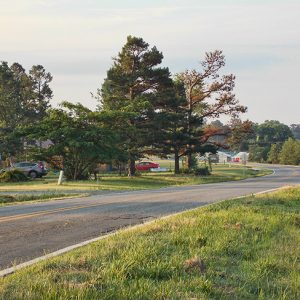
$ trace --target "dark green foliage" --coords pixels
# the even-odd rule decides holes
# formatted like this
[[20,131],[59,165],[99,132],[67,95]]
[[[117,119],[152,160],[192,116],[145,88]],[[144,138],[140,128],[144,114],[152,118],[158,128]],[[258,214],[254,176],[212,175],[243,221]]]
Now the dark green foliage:
[[[272,120],[267,120],[263,123],[254,126],[255,135],[255,139],[249,147],[250,157],[249,155],[249,160],[253,161],[262,162],[266,162],[268,159],[268,155],[271,149],[272,144],[277,144],[276,148],[277,147],[281,147],[284,142],[289,139],[293,137],[293,134],[290,128],[286,125],[278,121]],[[272,152],[272,156],[273,156],[275,150],[273,146]],[[278,159],[273,157],[271,160],[277,161]]]
[[181,169],[180,172],[182,174],[189,174],[197,176],[207,176],[211,175],[211,172],[209,171],[209,167],[205,166],[207,167],[195,167],[191,169],[185,168]]
[[[186,104],[185,92],[183,84],[177,81],[174,81],[172,87],[168,91],[166,98],[168,101],[164,108],[155,113],[155,119],[153,123],[155,130],[154,129],[155,134],[154,145],[158,155],[165,156],[170,155],[168,154],[174,155],[175,163],[175,174],[179,174],[179,159],[186,154],[184,149],[192,137],[188,132],[187,121],[186,116],[187,112],[185,108]],[[202,120],[200,120],[199,124],[202,124]]]
[[276,164],[280,162],[280,154],[282,146],[279,144],[272,144],[270,150],[268,154],[268,162],[271,163]]
[[45,116],[45,112],[49,106],[49,101],[52,97],[52,91],[49,86],[49,84],[52,80],[51,74],[46,71],[43,66],[39,65],[33,66],[29,72],[29,74],[26,73],[24,68],[19,64],[14,62],[10,68],[6,62],[2,62],[0,66],[0,123],[7,125],[15,126],[20,124],[35,122]]
[[13,73],[6,62],[2,62],[0,66],[0,124],[3,128],[16,126],[21,117],[21,111],[22,109],[18,83],[15,78]]
[[300,124],[292,124],[290,127],[291,130],[294,136],[294,138],[300,140]]
[[48,114],[41,122],[27,128],[27,132],[33,138],[38,137],[44,140],[50,139],[52,143],[47,149],[39,149],[40,153],[37,153],[37,157],[49,162],[57,169],[63,169],[67,178],[75,180],[88,178],[90,173],[95,169],[97,163],[110,161],[114,157],[115,151],[114,142],[117,136],[112,131],[104,126],[103,122],[109,118],[105,113],[95,113],[80,104],[72,104],[68,102],[63,102],[60,109],[51,109]]
[[123,146],[123,150],[128,158],[129,162],[129,175],[135,174],[135,161],[143,156],[147,150],[152,144],[154,136],[153,126],[153,122],[155,111],[164,105],[164,91],[171,83],[170,74],[168,68],[161,68],[157,66],[162,62],[163,57],[162,53],[158,51],[156,47],[149,49],[149,45],[141,38],[128,36],[126,42],[118,56],[114,58],[114,65],[108,70],[106,78],[99,93],[100,99],[100,109],[107,111],[127,112],[132,113],[125,122],[119,123],[119,131]]
[[40,65],[35,65],[30,69],[29,74],[25,80],[24,86],[27,81],[27,87],[29,87],[31,92],[31,97],[24,97],[23,104],[25,111],[26,109],[25,122],[30,123],[41,120],[45,115],[47,110],[50,106],[49,102],[53,95],[52,91],[49,86],[49,84],[52,80],[52,75],[46,71],[44,67]]
[[11,155],[16,155],[22,151],[23,150],[23,146],[22,139],[18,136],[17,131],[15,127],[6,126],[2,126],[2,128],[0,124],[0,152],[2,156],[2,161],[6,158]]
[[155,154],[160,156],[175,155],[175,173],[179,172],[179,158],[187,155],[188,168],[192,170],[192,155],[196,153],[204,153],[208,150],[215,154],[217,148],[209,141],[209,137],[204,136],[203,124],[204,118],[214,118],[224,114],[233,115],[245,112],[246,108],[240,105],[232,93],[235,79],[233,75],[219,76],[219,71],[225,64],[225,59],[221,51],[207,53],[202,65],[204,71],[201,73],[194,70],[185,72],[177,76],[176,80],[172,83],[168,68],[162,68],[156,67],[161,63],[163,56],[155,47],[149,49],[149,45],[140,38],[129,36],[122,50],[114,60],[114,64],[108,72],[105,81],[99,94],[101,99],[99,108],[109,111],[131,112],[135,114],[124,123],[119,126],[120,135],[123,139],[123,149],[129,159],[129,174],[135,173],[134,162],[146,154]]
[[4,153],[12,153],[14,154],[19,147],[19,141],[12,137],[14,128],[18,125],[21,117],[21,113],[22,109],[20,96],[18,92],[18,85],[13,73],[6,62],[2,62],[0,66],[0,152],[3,156]]
[[255,144],[256,145],[250,145],[249,148],[249,160],[252,161],[258,162],[262,162],[266,161],[268,155],[269,149],[268,147],[259,146]]
[[160,155],[174,155],[175,161],[175,174],[179,173],[179,159],[184,156],[188,156],[188,167],[191,171],[196,164],[195,154],[198,153],[203,154],[208,152],[215,153],[217,148],[211,142],[204,141],[203,118],[197,114],[190,114],[184,88],[184,84],[179,80],[175,80],[172,87],[168,91],[165,99],[167,99],[165,107],[156,112],[154,125],[157,129],[155,130],[156,136],[154,145]]
[[17,169],[11,169],[13,170],[8,170],[1,173],[0,174],[0,182],[18,182],[27,181],[28,179],[28,178],[24,173]]
[[20,137],[17,133],[18,129],[29,124],[32,124],[40,120],[44,117],[49,106],[49,101],[52,97],[52,92],[49,85],[52,79],[51,74],[46,72],[43,66],[39,65],[32,67],[28,74],[26,73],[24,68],[18,63],[13,63],[10,68],[6,62],[2,62],[0,66],[0,153],[5,156],[20,154],[24,150],[23,145],[25,141],[28,142],[24,137]]
[[194,168],[193,171],[194,175],[199,176],[206,176],[211,175],[211,174],[208,167],[196,167],[198,168]]
[[15,201],[15,200],[14,196],[8,195],[1,195],[0,198],[0,204],[6,203],[10,203]]
[[256,141],[258,145],[270,147],[272,143],[281,143],[285,142],[288,138],[293,137],[293,134],[290,128],[286,125],[278,121],[272,120],[266,120],[265,122],[257,126],[255,132],[256,130]]

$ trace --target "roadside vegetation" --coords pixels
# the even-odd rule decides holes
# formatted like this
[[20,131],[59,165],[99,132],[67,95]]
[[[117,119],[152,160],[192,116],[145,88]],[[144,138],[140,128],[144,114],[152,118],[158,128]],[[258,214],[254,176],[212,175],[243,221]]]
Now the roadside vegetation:
[[16,169],[15,170],[11,170],[5,171],[0,173],[0,182],[21,182],[28,181],[28,177],[23,173],[20,171]]
[[110,237],[50,260],[32,266],[0,280],[0,294],[3,299],[139,299],[298,299],[300,295],[300,213],[300,188],[288,188],[275,193],[230,200],[193,210],[134,229],[123,230]]
[[15,204],[21,202],[26,202],[35,201],[37,202],[49,200],[56,200],[63,199],[71,197],[77,197],[82,196],[85,194],[71,193],[73,194],[68,193],[64,193],[50,192],[52,193],[34,194],[22,194],[6,195],[4,194],[0,195],[0,206],[2,206],[10,204]]

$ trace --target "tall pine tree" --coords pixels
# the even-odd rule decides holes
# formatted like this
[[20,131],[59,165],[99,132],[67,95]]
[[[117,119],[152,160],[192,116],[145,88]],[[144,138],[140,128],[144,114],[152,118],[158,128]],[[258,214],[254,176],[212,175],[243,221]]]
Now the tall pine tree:
[[153,123],[155,112],[164,106],[164,92],[171,84],[169,69],[160,67],[163,58],[163,54],[155,47],[149,48],[149,44],[145,42],[142,38],[128,36],[127,41],[118,55],[113,60],[113,66],[108,70],[107,75],[101,90],[99,91],[100,97],[100,108],[107,111],[117,111],[126,113],[131,112],[131,116],[118,125],[123,141],[124,149],[128,158],[128,175],[131,176],[135,174],[135,162],[145,154],[153,142],[155,137]]

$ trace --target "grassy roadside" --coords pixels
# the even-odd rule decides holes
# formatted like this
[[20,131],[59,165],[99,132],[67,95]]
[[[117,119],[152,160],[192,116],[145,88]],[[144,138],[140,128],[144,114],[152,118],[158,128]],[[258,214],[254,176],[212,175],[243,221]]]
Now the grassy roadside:
[[64,255],[22,270],[13,275],[0,280],[0,298],[7,299],[300,299],[300,188],[290,188],[276,193],[226,201],[206,207],[193,210],[145,226],[141,228],[122,231],[116,235],[76,250]]
[[59,193],[54,192],[50,193],[46,193],[37,195],[30,194],[26,194],[6,195],[0,195],[0,207],[3,206],[10,204],[15,204],[25,202],[29,202],[33,201],[36,202],[40,202],[50,200],[57,200],[64,199],[72,197],[71,198],[84,196],[84,194],[77,194],[71,193],[73,194],[63,193]]
[[52,177],[23,183],[0,183],[0,191],[49,191],[53,190],[62,191],[67,190],[80,191],[123,190],[155,189],[164,187],[195,184],[212,183],[236,180],[266,175],[272,173],[272,171],[264,169],[260,170],[254,170],[250,168],[244,168],[240,166],[233,166],[231,167],[220,165],[213,167],[213,172],[211,176],[175,175],[169,172],[163,173],[144,173],[140,176],[129,178],[126,176],[117,176],[104,174],[99,181],[79,181],[73,182],[71,181],[65,182],[60,186],[57,185],[57,178]]

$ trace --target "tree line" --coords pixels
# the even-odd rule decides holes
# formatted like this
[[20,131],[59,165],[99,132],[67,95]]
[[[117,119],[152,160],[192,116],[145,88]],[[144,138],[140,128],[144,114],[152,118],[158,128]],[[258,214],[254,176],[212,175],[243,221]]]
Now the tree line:
[[16,138],[15,134],[18,128],[34,124],[41,121],[46,116],[48,108],[50,107],[50,101],[53,95],[49,85],[52,80],[51,74],[45,70],[43,66],[34,64],[27,74],[25,70],[19,63],[15,63],[10,66],[5,62],[0,63],[0,153],[5,156],[10,155],[16,155],[22,146],[24,142],[22,138]]
[[[0,151],[4,159],[11,156],[24,157],[25,154],[51,163],[54,167],[64,169],[67,177],[71,179],[84,179],[94,172],[97,163],[110,163],[116,166],[127,165],[128,175],[134,176],[136,161],[149,155],[156,155],[162,157],[173,156],[175,161],[175,173],[179,173],[179,160],[185,157],[187,169],[191,171],[194,167],[194,158],[195,154],[214,153],[221,147],[230,147],[235,148],[244,143],[253,132],[253,124],[249,121],[242,122],[238,117],[248,109],[240,104],[234,93],[235,78],[233,74],[221,74],[226,62],[221,50],[206,53],[198,69],[188,70],[172,75],[167,67],[162,67],[163,55],[156,47],[152,47],[141,38],[128,35],[125,45],[115,57],[104,81],[94,97],[98,103],[97,110],[92,110],[79,103],[62,102],[58,108],[50,107],[50,101],[53,95],[50,85],[53,76],[40,65],[33,66],[27,74],[21,65],[16,63],[10,66],[4,61],[0,66]],[[232,120],[225,128],[211,121],[225,115],[231,116]],[[48,147],[40,147],[42,141],[49,141]],[[35,147],[24,147],[25,144],[35,144]],[[224,137],[226,142],[222,141],[217,137]]]
[[[260,124],[249,121],[243,123],[242,127],[240,119],[234,119],[231,124],[232,129],[231,136],[227,139],[227,143],[230,149],[236,151],[244,151],[249,152],[249,157],[250,161],[270,163],[292,164],[296,165],[300,165],[298,145],[300,138],[300,124],[293,124],[289,126],[276,120],[267,120]],[[219,131],[226,131],[229,125],[224,125],[219,121],[215,121],[211,124],[219,128]]]

